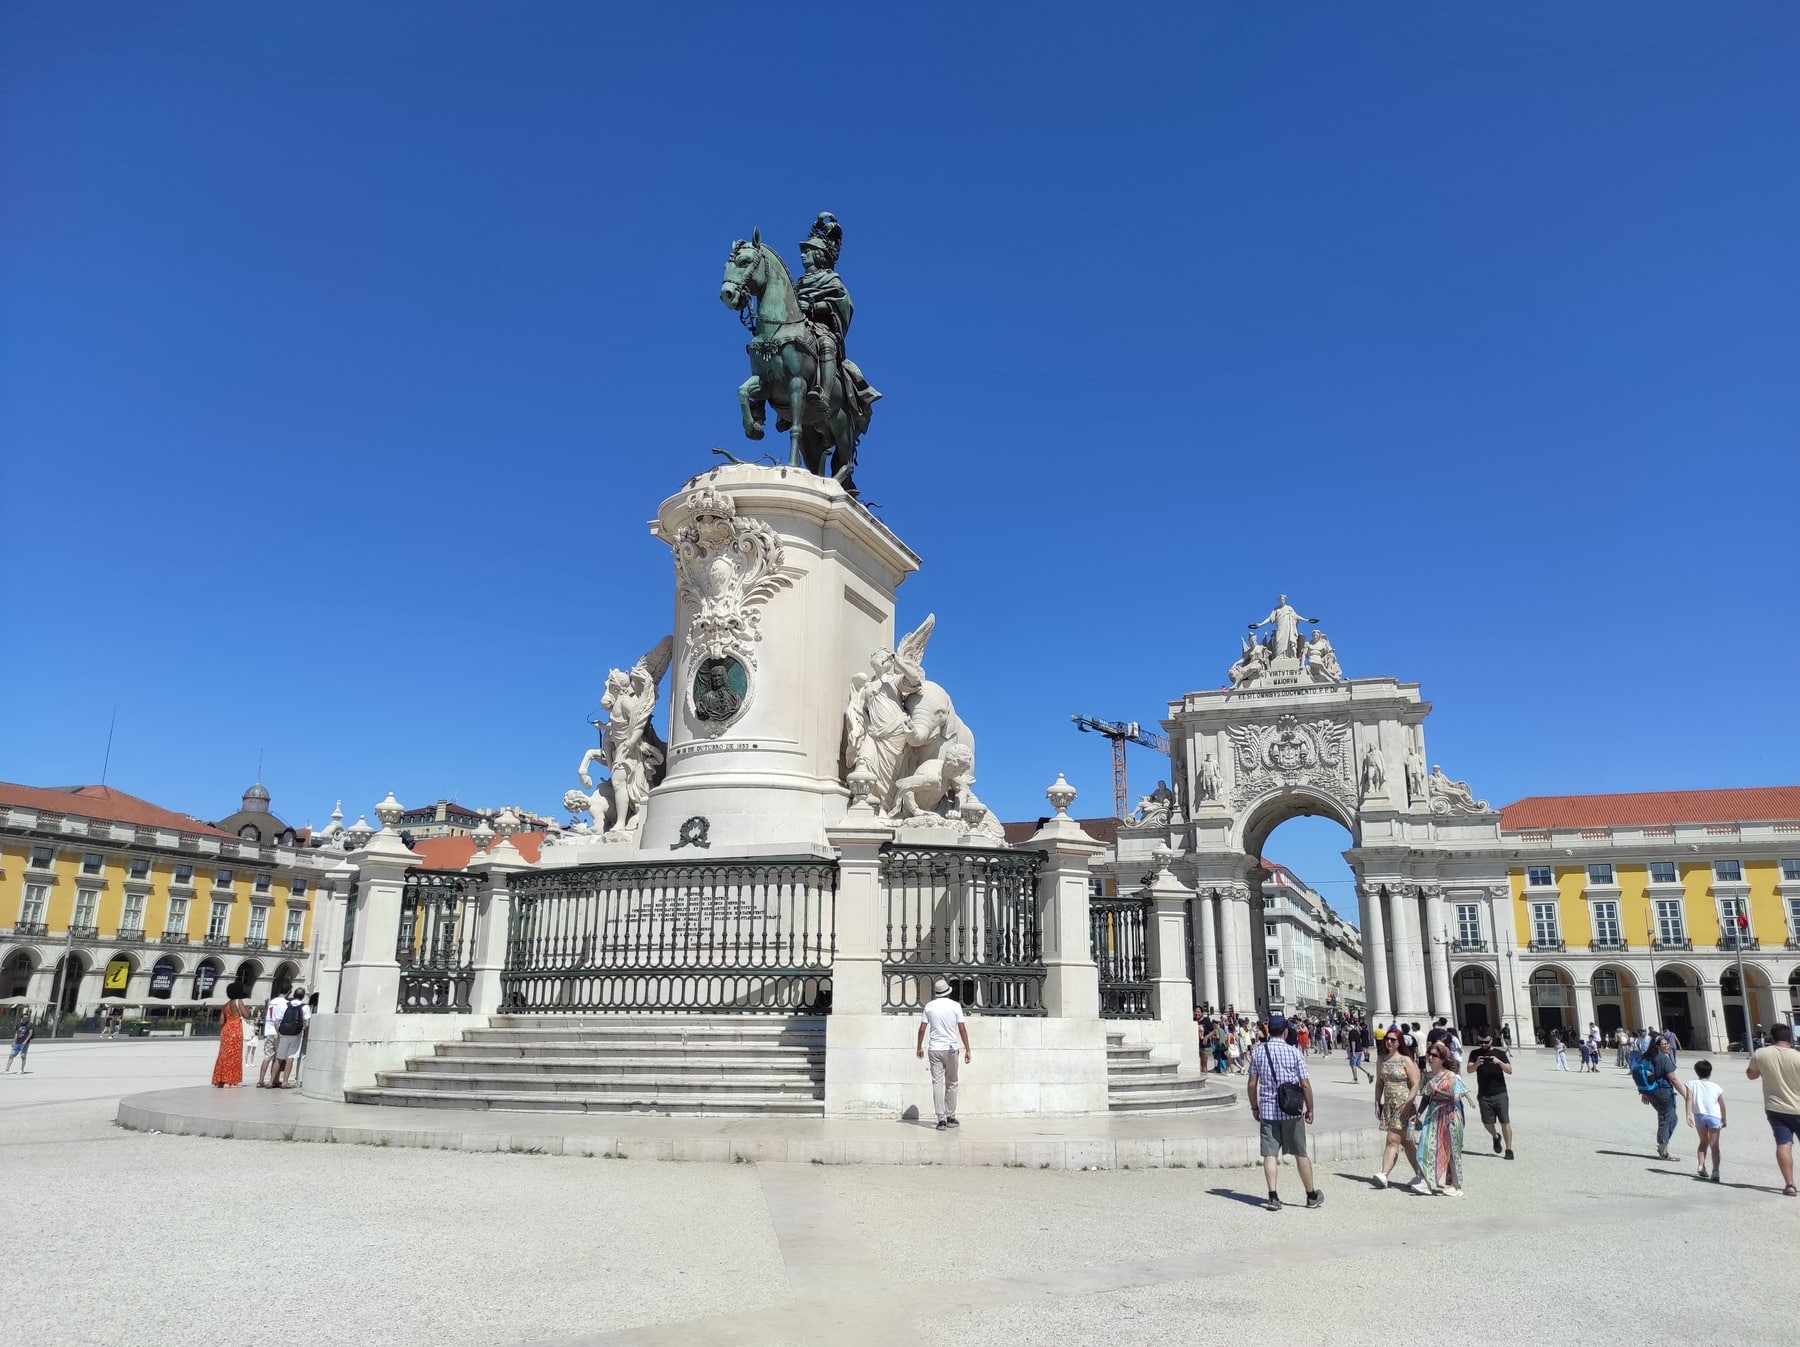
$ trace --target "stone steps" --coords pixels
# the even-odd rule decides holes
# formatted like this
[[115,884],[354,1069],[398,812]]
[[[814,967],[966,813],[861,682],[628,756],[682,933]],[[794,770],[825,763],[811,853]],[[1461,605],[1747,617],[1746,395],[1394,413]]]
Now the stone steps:
[[1219,1088],[1202,1077],[1181,1077],[1176,1062],[1155,1060],[1151,1047],[1124,1044],[1122,1034],[1107,1034],[1108,1106],[1111,1113],[1184,1113],[1229,1106],[1234,1096],[1230,1091]]
[[725,1016],[621,1016],[496,1016],[486,1028],[466,1030],[459,1041],[436,1044],[431,1055],[409,1059],[404,1070],[379,1072],[374,1087],[345,1092],[351,1102],[407,1107],[545,1112],[822,1115],[824,1087],[824,1021],[819,1017]]

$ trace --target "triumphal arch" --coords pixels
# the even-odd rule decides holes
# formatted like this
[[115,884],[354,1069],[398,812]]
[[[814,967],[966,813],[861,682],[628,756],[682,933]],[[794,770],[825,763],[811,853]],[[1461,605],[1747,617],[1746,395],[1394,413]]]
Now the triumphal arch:
[[1353,840],[1345,856],[1356,876],[1368,1011],[1376,1019],[1458,1016],[1465,989],[1452,989],[1452,975],[1511,982],[1513,928],[1499,812],[1436,766],[1429,767],[1424,725],[1432,709],[1417,685],[1388,677],[1347,678],[1330,639],[1281,596],[1268,616],[1250,625],[1224,687],[1188,693],[1170,703],[1166,720],[1175,783],[1165,802],[1149,802],[1119,832],[1118,879],[1124,885],[1159,846],[1177,852],[1171,871],[1192,890],[1190,938],[1195,1002],[1243,1011],[1266,1004],[1268,954],[1261,917],[1265,882],[1264,844],[1281,822],[1317,814],[1341,823]]

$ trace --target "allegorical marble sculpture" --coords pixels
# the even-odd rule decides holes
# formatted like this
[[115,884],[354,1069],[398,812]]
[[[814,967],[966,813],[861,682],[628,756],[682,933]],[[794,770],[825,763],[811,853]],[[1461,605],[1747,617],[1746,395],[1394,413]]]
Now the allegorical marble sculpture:
[[[578,768],[578,777],[591,794],[570,790],[563,799],[571,813],[590,812],[596,829],[610,837],[624,837],[641,825],[644,803],[665,772],[667,749],[651,722],[659,685],[672,657],[672,637],[665,637],[628,671],[614,668],[609,672],[601,704],[609,719],[601,725],[602,745],[586,752]],[[610,779],[596,784],[590,770],[596,762],[610,769]]]
[[856,674],[844,716],[843,774],[847,784],[856,776],[855,788],[863,792],[879,817],[898,822],[938,823],[994,837],[1002,836],[997,819],[973,794],[975,750],[974,735],[956,713],[948,692],[925,676],[921,658],[936,621],[930,614],[918,628],[900,641],[896,650],[877,650],[871,657],[869,674]]
[[[1242,638],[1242,657],[1227,670],[1230,687],[1245,688],[1265,680],[1282,685],[1297,683],[1307,676],[1314,682],[1341,682],[1345,678],[1328,635],[1315,627],[1310,636],[1303,639],[1298,632],[1300,622],[1317,622],[1316,618],[1303,618],[1288,602],[1284,593],[1273,610],[1262,620],[1248,624],[1251,635]],[[1271,629],[1260,641],[1253,633],[1266,626]]]
[[1366,750],[1362,763],[1362,777],[1361,784],[1363,797],[1377,797],[1385,795],[1385,770],[1379,752],[1372,743]]
[[1475,799],[1467,781],[1456,781],[1449,778],[1439,765],[1434,764],[1428,782],[1428,787],[1431,812],[1435,814],[1472,814],[1489,812],[1488,801]]

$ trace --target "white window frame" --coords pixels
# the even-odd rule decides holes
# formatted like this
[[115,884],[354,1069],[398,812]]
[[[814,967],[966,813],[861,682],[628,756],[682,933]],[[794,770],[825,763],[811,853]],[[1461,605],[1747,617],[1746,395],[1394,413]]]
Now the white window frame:
[[1479,944],[1482,940],[1479,904],[1473,903],[1456,903],[1457,939],[1466,945]]
[[55,848],[47,846],[33,846],[28,862],[28,868],[32,869],[47,870],[54,868]]
[[183,896],[176,896],[169,899],[167,915],[165,921],[165,931],[186,931],[189,914],[189,899]]
[[42,924],[45,920],[50,886],[42,884],[27,884],[24,888],[21,903],[19,924]]
[[[1683,900],[1679,898],[1654,899],[1653,908],[1657,942],[1668,947],[1679,947],[1688,939],[1686,930]],[[1669,934],[1670,930],[1675,932],[1672,938]]]
[[1786,858],[1779,861],[1781,881],[1786,882],[1800,882],[1800,858]]
[[214,887],[230,889],[235,881],[235,874],[232,869],[216,869],[214,880]]
[[143,857],[135,857],[130,860],[128,871],[128,879],[141,882],[149,879],[151,870],[151,859]]
[[1719,921],[1723,948],[1734,948],[1739,932],[1735,921],[1740,913],[1748,919],[1742,934],[1744,947],[1749,948],[1749,942],[1756,938],[1755,924],[1747,894],[1739,895],[1722,895],[1718,897]]
[[213,901],[210,905],[206,939],[216,939],[227,936],[232,905],[228,902]]
[[1788,938],[1790,942],[1800,943],[1800,895],[1792,895],[1787,898],[1788,932]]
[[283,940],[284,944],[301,940],[304,918],[304,913],[296,909],[289,909],[286,913]]
[[[1743,863],[1738,860],[1715,860],[1712,864],[1713,879],[1716,883],[1743,884]],[[1728,869],[1735,873],[1724,873]]]
[[102,853],[85,852],[83,855],[80,867],[80,874],[87,876],[96,876],[104,873],[104,857]]
[[192,865],[186,864],[178,864],[175,868],[171,881],[172,885],[187,886],[192,886],[194,870]]
[[1272,978],[1268,980],[1268,994],[1271,1000],[1283,1000],[1282,986],[1279,978]]
[[[1555,888],[1554,866],[1528,866],[1526,872],[1526,882],[1528,888]],[[1536,877],[1540,873],[1548,877],[1541,881]]]
[[95,927],[97,923],[100,895],[100,889],[89,887],[77,889],[73,913],[73,925],[77,927]]
[[266,941],[269,910],[268,906],[256,905],[251,908],[247,938],[251,940],[262,940]]
[[[1654,884],[1676,884],[1680,882],[1679,866],[1673,861],[1656,861],[1649,863],[1647,868],[1648,882]],[[1667,878],[1660,877],[1657,872],[1660,867],[1666,867],[1671,872]]]
[[1553,945],[1561,941],[1559,905],[1553,900],[1530,903],[1531,941],[1532,946]]
[[254,886],[254,892],[261,894],[271,893],[272,875],[265,873],[258,873],[255,879]]
[[[1623,931],[1619,901],[1612,899],[1594,900],[1591,906],[1591,915],[1595,941],[1603,945],[1616,947],[1624,945]],[[1605,933],[1610,927],[1610,934]]]
[[145,895],[140,892],[129,892],[124,895],[121,919],[121,930],[143,930]]
[[308,885],[306,880],[302,878],[294,878],[290,883],[289,893],[291,898],[301,899],[305,898],[308,892]]
[[1614,887],[1616,883],[1616,871],[1611,863],[1589,863],[1585,868],[1586,882],[1589,887]]

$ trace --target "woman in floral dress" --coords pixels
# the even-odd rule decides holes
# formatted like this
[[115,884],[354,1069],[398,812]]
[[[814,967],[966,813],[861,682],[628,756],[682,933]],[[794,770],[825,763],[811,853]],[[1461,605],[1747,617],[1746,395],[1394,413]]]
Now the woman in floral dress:
[[1391,1032],[1382,1037],[1375,1086],[1375,1106],[1378,1125],[1384,1132],[1384,1147],[1381,1168],[1371,1176],[1377,1187],[1387,1188],[1391,1172],[1401,1155],[1405,1153],[1414,1171],[1414,1185],[1424,1184],[1424,1176],[1411,1149],[1405,1145],[1408,1112],[1419,1083],[1418,1068],[1403,1050],[1403,1042],[1399,1034]]
[[1464,1108],[1462,1100],[1469,1090],[1456,1071],[1455,1060],[1445,1042],[1439,1042],[1428,1049],[1426,1070],[1419,1094],[1420,1135],[1417,1162],[1427,1178],[1443,1195],[1462,1197],[1461,1157],[1464,1126]]
[[228,1000],[222,1013],[220,1043],[212,1075],[212,1086],[220,1088],[241,1086],[243,1077],[243,1064],[244,1022],[247,1012],[242,999],[242,989],[234,983],[228,990]]

